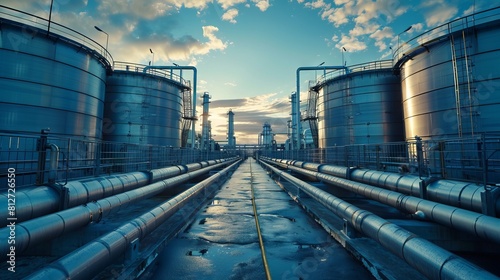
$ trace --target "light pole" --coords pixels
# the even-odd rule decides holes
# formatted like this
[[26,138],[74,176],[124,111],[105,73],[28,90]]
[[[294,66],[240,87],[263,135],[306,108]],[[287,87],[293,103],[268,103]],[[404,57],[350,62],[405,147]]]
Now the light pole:
[[[179,81],[182,85],[182,77],[183,73],[182,73],[183,71],[181,70],[183,70],[181,66],[180,68],[179,77]],[[176,63],[173,63],[174,66],[178,67],[180,66]]]
[[[317,75],[317,70],[315,70],[315,78],[316,82],[315,80],[316,84],[318,82]],[[317,67],[324,65],[325,62],[321,62],[323,63],[320,63]]]
[[101,29],[97,26],[94,26],[97,31],[98,29],[98,31],[103,33],[106,34],[106,46],[105,51],[106,51],[105,55],[107,58],[107,53],[109,37],[108,33],[107,33]]
[[348,51],[344,48],[346,47],[342,47],[341,51],[342,55],[342,66],[345,66],[346,62],[344,62],[344,52]]
[[47,31],[47,35],[49,35],[50,31],[51,18],[53,5],[53,0],[51,0],[50,10],[49,15],[48,26]]
[[397,41],[397,52],[399,52],[400,44],[400,35],[408,31],[413,27],[411,26],[410,26],[403,31],[398,34]]
[[154,53],[151,48],[149,49],[150,51],[153,56],[151,65],[154,66]]

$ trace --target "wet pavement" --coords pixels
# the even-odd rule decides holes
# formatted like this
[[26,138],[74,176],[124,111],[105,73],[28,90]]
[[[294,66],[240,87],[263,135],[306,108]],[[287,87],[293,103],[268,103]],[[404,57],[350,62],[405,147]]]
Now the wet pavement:
[[214,199],[199,212],[188,227],[169,242],[160,255],[154,268],[148,274],[150,279],[266,279],[253,212],[251,189],[253,185],[258,216],[271,276],[275,279],[373,279],[370,273],[339,244],[272,180],[253,158],[246,159],[216,194]]

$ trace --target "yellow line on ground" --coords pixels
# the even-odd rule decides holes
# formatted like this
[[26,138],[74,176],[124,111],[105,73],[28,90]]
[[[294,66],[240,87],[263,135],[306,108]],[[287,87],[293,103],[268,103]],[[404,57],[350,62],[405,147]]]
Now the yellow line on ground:
[[250,161],[251,185],[251,196],[252,202],[255,221],[259,240],[259,244],[261,251],[262,259],[265,271],[266,277],[266,279],[271,280],[271,276],[267,259],[264,246],[263,239],[261,233],[259,221],[256,206],[254,193],[253,180],[253,175],[251,162]]

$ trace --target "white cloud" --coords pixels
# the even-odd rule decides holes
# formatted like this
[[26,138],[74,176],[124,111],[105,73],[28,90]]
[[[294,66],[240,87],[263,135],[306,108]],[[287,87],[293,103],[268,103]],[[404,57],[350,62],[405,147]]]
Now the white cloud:
[[203,37],[204,37],[210,40],[209,41],[200,45],[194,53],[195,54],[205,54],[213,50],[224,50],[227,46],[228,45],[218,38],[216,37],[215,33],[219,30],[217,27],[213,26],[204,26],[202,27],[203,31]]
[[[256,143],[259,135],[265,122],[269,123],[274,133],[285,133],[287,128],[287,120],[289,119],[290,103],[287,96],[278,98],[276,93],[270,93],[252,97],[239,99],[221,100],[212,101],[210,110],[212,125],[212,134],[216,140],[224,140],[227,136],[227,122],[228,118],[227,114],[229,109],[232,109],[234,116],[234,123],[236,142],[240,144],[247,143]],[[283,143],[285,136],[281,134],[276,138],[280,137],[284,139],[277,139],[278,143]]]
[[356,37],[369,34],[376,32],[379,27],[379,25],[377,24],[356,24],[354,28],[349,31],[349,34]]
[[370,35],[369,37],[376,40],[375,44],[379,49],[379,51],[383,51],[387,48],[387,44],[383,41],[386,39],[391,39],[394,37],[394,33],[390,27],[384,27],[383,29],[379,30],[377,30]]
[[358,37],[352,36],[347,36],[344,34],[342,34],[341,40],[335,45],[336,47],[340,49],[340,48],[344,47],[350,52],[366,50],[367,46],[364,41],[360,41]]
[[313,9],[321,9],[331,6],[327,4],[322,0],[316,0],[316,1],[305,3],[306,7],[309,7]]
[[424,9],[424,14],[426,21],[427,27],[431,28],[444,23],[448,21],[454,17],[458,12],[458,8],[454,5],[445,1],[439,0],[433,1],[425,2],[421,5]]
[[[336,28],[347,25],[351,25],[347,36],[344,31],[340,40],[337,34],[332,37],[332,41],[336,43],[337,48],[345,47],[352,51],[359,51],[367,49],[367,44],[374,44],[381,51],[385,50],[388,44],[393,38],[393,34],[392,29],[385,27],[380,31],[380,26],[387,26],[387,24],[408,11],[410,7],[398,0],[380,0],[376,1],[370,0],[334,0],[333,4],[320,0],[305,3],[304,6],[313,9],[319,9],[322,19],[332,23]],[[370,42],[369,38],[375,41]]]
[[154,1],[148,0],[144,3],[139,1],[131,1],[109,0],[104,0],[99,2],[98,10],[103,16],[107,16],[119,14],[127,14],[132,16],[136,18],[141,18],[152,19],[165,14],[169,10],[176,8],[170,5],[166,2],[160,1]]
[[238,10],[234,8],[232,8],[228,10],[222,15],[222,19],[228,21],[232,23],[236,23],[236,21],[235,19],[238,15]]
[[252,0],[252,2],[254,2],[256,6],[257,7],[263,12],[267,10],[270,6],[269,0]]
[[466,16],[474,13],[476,9],[475,6],[476,5],[471,5],[470,7],[463,12],[463,16]]
[[[118,31],[113,35],[117,42],[122,42],[119,44],[114,44],[110,45],[114,60],[119,61],[127,61],[132,62],[153,60],[149,51],[150,48],[154,50],[155,58],[155,64],[165,61],[174,61],[180,64],[186,64],[196,66],[203,56],[210,52],[223,50],[229,45],[216,36],[218,28],[214,26],[203,26],[202,29],[205,42],[196,39],[188,35],[178,38],[174,38],[171,36],[161,35],[145,40],[142,38],[134,38]],[[119,35],[123,38],[118,38]]]
[[421,23],[417,23],[412,25],[412,29],[409,30],[408,33],[411,34],[413,33],[418,34],[422,32],[424,25]]
[[[247,1],[245,0],[217,0],[217,2],[221,5],[224,10],[226,10],[236,5],[237,4],[241,3],[245,3]],[[197,0],[193,0],[195,1]]]

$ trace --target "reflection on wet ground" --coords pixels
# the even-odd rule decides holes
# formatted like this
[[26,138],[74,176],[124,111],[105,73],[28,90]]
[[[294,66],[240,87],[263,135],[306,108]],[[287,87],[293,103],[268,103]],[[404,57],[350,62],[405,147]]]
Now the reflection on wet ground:
[[243,162],[228,181],[223,185],[213,200],[201,210],[184,232],[182,232],[167,245],[158,259],[158,265],[151,279],[265,279],[265,275],[252,208],[251,188],[253,184],[258,215],[271,275],[275,279],[371,279],[372,277],[362,265],[334,240],[279,187],[254,160],[250,158]]

